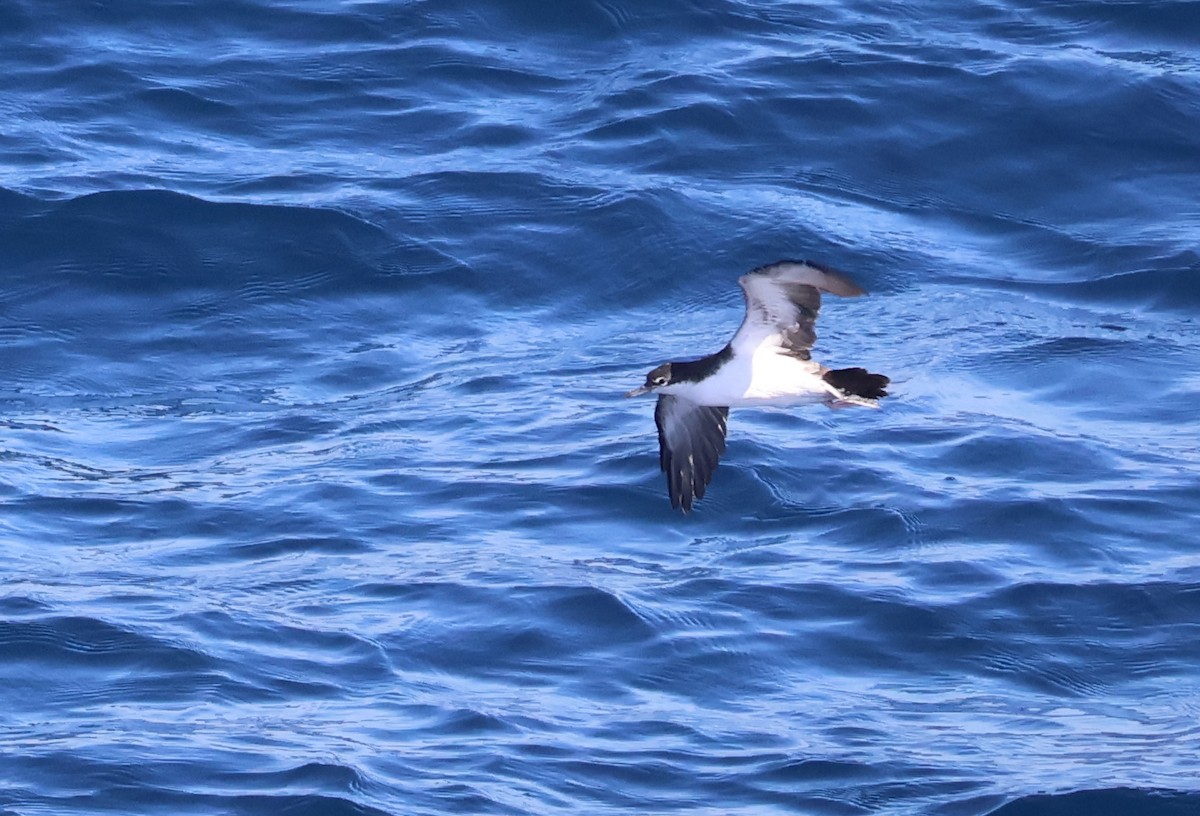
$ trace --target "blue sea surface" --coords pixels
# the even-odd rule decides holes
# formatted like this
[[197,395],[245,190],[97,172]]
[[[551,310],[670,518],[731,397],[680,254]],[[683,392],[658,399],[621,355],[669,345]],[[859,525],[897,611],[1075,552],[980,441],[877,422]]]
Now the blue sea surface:
[[[0,14],[0,816],[47,814],[801,814],[819,816],[1180,816],[1200,811],[1200,3],[977,0],[926,3],[577,0],[573,2],[254,0],[176,2],[5,0]],[[724,462],[692,515],[671,510],[659,465],[652,401],[622,399],[655,364],[718,350],[742,318],[737,275],[778,258],[811,258],[844,270],[873,295],[824,301],[815,357],[835,367],[862,365],[893,378],[883,410],[734,409]]]

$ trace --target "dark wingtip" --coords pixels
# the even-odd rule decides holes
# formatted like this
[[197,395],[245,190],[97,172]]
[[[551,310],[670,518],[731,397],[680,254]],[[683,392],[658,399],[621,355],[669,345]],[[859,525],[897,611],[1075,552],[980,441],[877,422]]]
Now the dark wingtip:
[[890,379],[884,375],[872,373],[863,368],[858,367],[827,371],[823,376],[826,382],[843,392],[847,394],[868,399],[877,399],[887,396],[886,386],[890,383]]
[[685,515],[691,512],[695,500],[702,496],[703,490],[696,491],[696,485],[693,481],[693,474],[680,469],[676,474],[676,479],[672,480],[668,473],[668,489],[673,509],[679,510]]

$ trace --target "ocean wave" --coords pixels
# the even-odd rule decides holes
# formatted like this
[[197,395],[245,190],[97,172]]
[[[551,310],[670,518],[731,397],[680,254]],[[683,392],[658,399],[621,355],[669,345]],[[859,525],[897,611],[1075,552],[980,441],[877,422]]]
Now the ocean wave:
[[[0,342],[0,705],[0,812],[312,813],[950,813],[1195,810],[1198,468],[1195,202],[1196,56],[1182,40],[1196,14],[1182,3],[958,4],[938,8],[598,0],[573,4],[215,2],[207,5],[49,2],[0,5]],[[738,275],[781,257],[809,257],[844,269],[874,295],[824,301],[814,357],[834,366],[866,365],[893,378],[880,411],[734,409],[727,453],[703,502],[684,518],[665,499],[651,402],[622,399],[654,363],[716,351],[743,318]]]
[[[60,202],[39,202],[17,195],[22,213],[0,220],[0,236],[14,249],[8,272],[14,279],[34,279],[48,287],[64,285],[131,295],[186,289],[269,284],[279,299],[358,290],[373,291],[401,286],[407,277],[447,270],[447,263],[418,247],[402,247],[380,229],[350,215],[327,209],[211,202],[164,190],[98,192]],[[48,264],[55,274],[46,275]]]
[[1097,816],[1121,816],[1132,813],[1148,816],[1188,816],[1200,809],[1200,796],[1192,792],[1118,787],[1057,794],[1035,794],[1021,797],[991,812],[988,816],[1071,816],[1082,812]]

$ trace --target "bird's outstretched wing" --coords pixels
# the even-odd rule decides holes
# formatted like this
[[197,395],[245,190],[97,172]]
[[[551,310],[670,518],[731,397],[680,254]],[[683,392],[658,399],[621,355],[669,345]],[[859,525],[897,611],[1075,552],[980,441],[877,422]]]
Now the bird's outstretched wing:
[[673,507],[689,513],[694,500],[702,497],[723,452],[727,427],[728,407],[702,406],[681,397],[669,395],[659,395],[656,406],[655,417],[659,435],[661,468],[666,474],[669,496]]
[[735,353],[751,354],[766,342],[778,346],[784,353],[808,360],[816,337],[814,326],[820,307],[822,291],[847,297],[865,294],[864,290],[844,276],[810,261],[780,261],[754,270],[739,278],[746,305],[746,315],[741,325],[729,343]]

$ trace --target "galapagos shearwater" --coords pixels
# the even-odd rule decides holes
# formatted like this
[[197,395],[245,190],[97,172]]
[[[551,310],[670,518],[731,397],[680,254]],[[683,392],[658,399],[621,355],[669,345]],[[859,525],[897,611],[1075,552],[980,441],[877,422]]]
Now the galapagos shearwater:
[[661,469],[665,472],[671,505],[686,513],[703,496],[725,447],[729,407],[821,403],[830,407],[857,406],[878,407],[877,400],[887,395],[888,377],[859,368],[830,369],[811,359],[810,351],[815,341],[814,325],[821,304],[821,291],[849,298],[866,292],[845,276],[815,262],[784,260],[755,269],[739,278],[747,312],[738,330],[719,352],[694,360],[665,362],[649,372],[644,385],[627,392],[626,398],[654,392],[658,395],[655,418],[658,430]]

